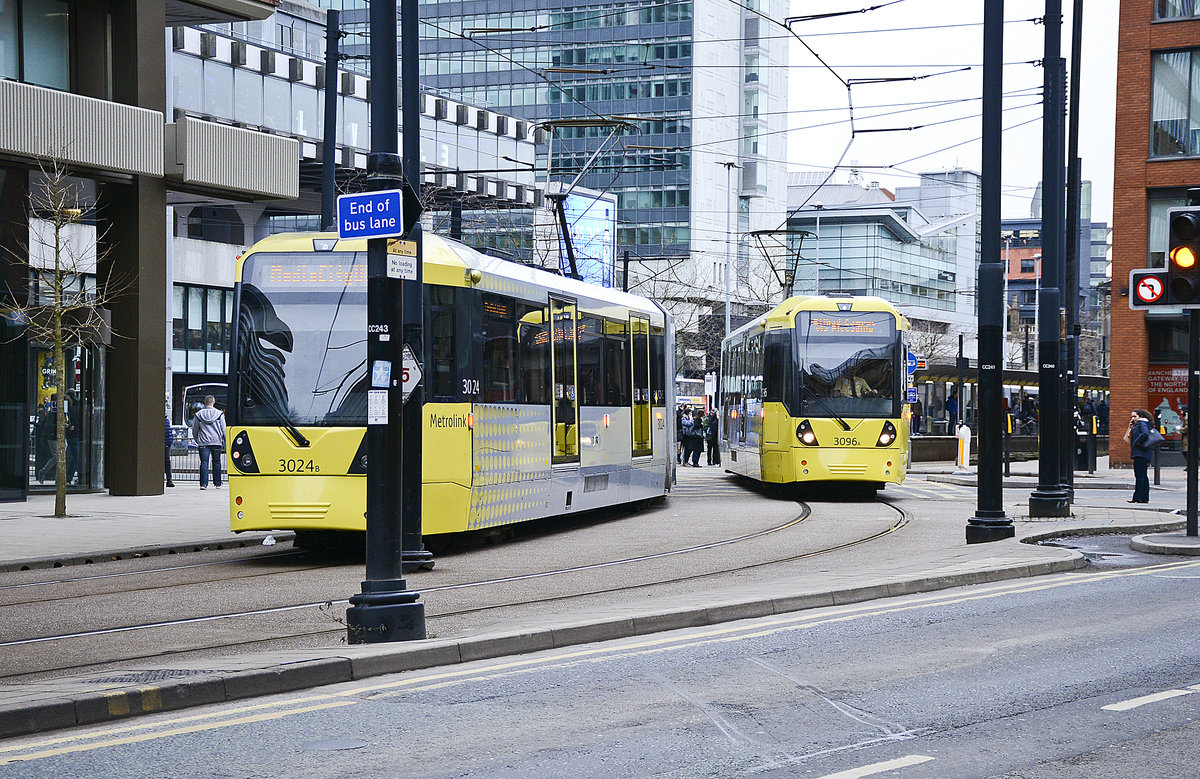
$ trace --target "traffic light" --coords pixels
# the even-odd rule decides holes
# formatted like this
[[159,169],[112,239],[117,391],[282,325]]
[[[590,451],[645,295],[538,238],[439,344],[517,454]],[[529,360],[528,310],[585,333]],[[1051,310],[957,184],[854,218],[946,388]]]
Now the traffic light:
[[1169,248],[1167,261],[1169,301],[1172,305],[1200,304],[1200,207],[1172,208],[1169,213]]

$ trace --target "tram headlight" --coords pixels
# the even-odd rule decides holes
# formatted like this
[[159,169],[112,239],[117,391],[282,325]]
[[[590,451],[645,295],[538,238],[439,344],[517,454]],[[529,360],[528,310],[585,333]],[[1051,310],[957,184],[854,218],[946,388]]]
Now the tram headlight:
[[803,420],[798,426],[796,432],[798,438],[801,443],[807,446],[818,446],[819,444],[816,436],[808,420]]
[[896,428],[892,422],[886,421],[884,424],[876,444],[877,447],[884,447],[892,445],[896,441],[897,435]]

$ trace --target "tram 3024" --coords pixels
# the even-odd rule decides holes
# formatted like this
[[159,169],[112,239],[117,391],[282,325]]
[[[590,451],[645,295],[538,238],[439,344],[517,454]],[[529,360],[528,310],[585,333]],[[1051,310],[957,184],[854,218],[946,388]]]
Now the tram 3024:
[[[663,496],[672,483],[673,408],[673,333],[670,315],[650,300],[483,255],[459,243],[428,234],[424,238],[423,533],[433,535],[480,529]],[[227,442],[232,531],[294,529],[300,537],[316,531],[362,531],[365,526],[367,393],[370,379],[366,364],[366,240],[337,240],[333,234],[280,234],[256,243],[237,263]]]
[[889,483],[902,484],[909,462],[909,410],[905,401],[908,321],[885,300],[873,297],[829,296],[794,296],[730,334],[723,343],[721,396],[723,417],[722,458],[726,470],[769,483],[854,482],[878,489]]

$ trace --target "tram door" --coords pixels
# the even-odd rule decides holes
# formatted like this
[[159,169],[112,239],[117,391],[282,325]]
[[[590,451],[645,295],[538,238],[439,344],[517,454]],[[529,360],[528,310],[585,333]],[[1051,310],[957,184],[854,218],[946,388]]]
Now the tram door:
[[652,456],[651,421],[650,362],[650,325],[648,317],[632,315],[630,322],[633,392],[633,437],[632,456]]
[[549,302],[552,339],[551,362],[553,394],[551,404],[553,440],[552,461],[553,465],[579,463],[579,448],[577,375],[576,345],[577,341],[577,307],[573,301],[550,297]]

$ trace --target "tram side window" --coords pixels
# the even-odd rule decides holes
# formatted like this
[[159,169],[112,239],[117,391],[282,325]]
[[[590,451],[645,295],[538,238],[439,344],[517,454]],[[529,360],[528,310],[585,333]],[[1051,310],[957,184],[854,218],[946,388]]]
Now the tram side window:
[[517,303],[517,313],[519,347],[520,391],[517,402],[546,405],[550,403],[550,389],[549,334],[545,323],[548,317],[545,307],[522,303]]
[[662,405],[666,403],[665,348],[665,338],[663,328],[654,325],[651,329],[650,344],[650,386],[653,405]]
[[626,323],[604,320],[605,337],[603,343],[605,389],[601,404],[611,406],[630,406],[630,380],[629,373],[630,359],[628,351],[628,336]]
[[580,405],[587,406],[602,405],[601,392],[604,385],[603,377],[602,320],[581,313],[580,323],[577,327],[577,348],[578,396]]
[[519,378],[517,370],[517,334],[515,322],[515,303],[512,299],[495,295],[483,295],[483,332],[483,401],[489,403],[516,402],[519,395]]
[[455,329],[454,288],[431,286],[428,290],[430,305],[430,342],[432,350],[432,376],[431,387],[434,398],[441,400],[454,400],[456,395],[454,368],[456,356],[454,333]]
[[761,400],[762,394],[762,352],[763,338],[760,334],[750,337],[747,341],[747,395],[750,400]]

